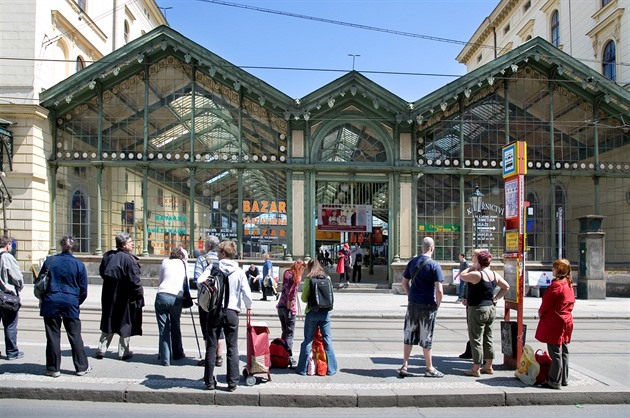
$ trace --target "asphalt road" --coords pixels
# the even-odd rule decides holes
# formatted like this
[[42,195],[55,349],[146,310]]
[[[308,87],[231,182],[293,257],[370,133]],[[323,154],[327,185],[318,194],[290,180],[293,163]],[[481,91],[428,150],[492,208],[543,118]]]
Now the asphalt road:
[[[208,416],[234,418],[252,417],[263,418],[277,418],[281,411],[276,408],[233,406],[208,406],[186,405],[76,402],[68,401],[48,401],[12,399],[0,399],[0,409],[4,417],[33,416],[76,418],[82,418],[89,414],[90,418],[109,418],[119,416],[130,418],[169,418],[180,416],[191,418]],[[384,416],[409,417],[432,417],[503,418],[507,416],[514,418],[548,417],[563,418],[578,418],[600,416],[608,418],[627,418],[630,414],[630,405],[576,405],[560,406],[546,405],[536,406],[464,408],[318,408],[316,413],[311,409],[308,414],[326,417],[353,417],[380,418]],[[304,416],[304,408],[284,408],[280,413],[285,416]]]

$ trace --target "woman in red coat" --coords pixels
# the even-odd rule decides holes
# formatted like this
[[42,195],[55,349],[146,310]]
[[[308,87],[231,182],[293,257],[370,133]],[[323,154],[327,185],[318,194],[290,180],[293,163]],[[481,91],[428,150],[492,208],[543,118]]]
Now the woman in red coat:
[[547,382],[544,386],[558,390],[562,386],[567,386],[568,382],[569,358],[568,346],[570,342],[573,329],[573,321],[572,312],[575,301],[570,263],[565,259],[558,259],[553,264],[552,273],[554,277],[551,284],[544,293],[538,313],[540,318],[535,337],[539,341],[547,344],[547,350],[552,359]]

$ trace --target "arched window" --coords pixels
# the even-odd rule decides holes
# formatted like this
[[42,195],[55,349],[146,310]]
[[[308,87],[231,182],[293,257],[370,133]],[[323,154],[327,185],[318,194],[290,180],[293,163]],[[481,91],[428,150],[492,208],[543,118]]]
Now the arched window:
[[605,77],[613,81],[616,81],[616,50],[615,43],[611,40],[606,44],[604,48],[603,55],[602,72]]
[[130,30],[129,24],[127,20],[125,20],[124,23],[124,39],[125,43],[127,43],[129,42],[129,38]]
[[560,26],[559,13],[556,9],[556,11],[554,11],[551,17],[551,42],[554,46],[559,47],[560,45]]
[[76,61],[76,72],[78,72],[85,68],[86,67],[85,62],[81,56],[77,56]]
[[77,245],[76,251],[87,253],[89,252],[89,210],[86,195],[80,190],[76,190],[72,196],[70,215],[71,217],[71,233],[75,238]]

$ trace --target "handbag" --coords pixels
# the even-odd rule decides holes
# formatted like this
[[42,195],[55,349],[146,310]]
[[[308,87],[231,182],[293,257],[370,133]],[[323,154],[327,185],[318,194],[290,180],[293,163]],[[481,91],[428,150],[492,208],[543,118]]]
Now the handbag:
[[188,282],[186,264],[183,259],[182,261],[184,265],[185,273],[183,288],[182,307],[185,309],[191,308],[194,305],[190,290]]
[[540,349],[535,352],[535,358],[537,362],[538,362],[540,366],[540,370],[536,378],[536,384],[542,384],[547,382],[550,367],[552,363],[552,359],[548,353]]
[[0,308],[17,312],[21,306],[20,298],[18,292],[17,294],[7,290],[0,290]]
[[50,267],[48,267],[46,271],[42,274],[38,275],[38,276],[34,284],[34,289],[33,287],[34,295],[36,298],[41,300],[43,296],[47,294],[49,290],[50,284],[49,285],[50,279]]

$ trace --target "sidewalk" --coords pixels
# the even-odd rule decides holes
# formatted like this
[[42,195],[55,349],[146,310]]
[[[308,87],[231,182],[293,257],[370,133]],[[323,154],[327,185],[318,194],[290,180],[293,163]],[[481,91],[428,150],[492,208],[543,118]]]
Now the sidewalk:
[[[272,369],[272,381],[263,381],[266,375],[260,375],[256,385],[249,387],[242,381],[237,391],[229,393],[225,381],[225,365],[217,369],[218,387],[216,391],[205,391],[202,379],[203,371],[194,358],[176,361],[169,367],[160,366],[155,355],[155,346],[139,347],[140,341],[153,342],[156,334],[147,323],[147,335],[133,341],[134,357],[128,361],[117,361],[111,350],[103,360],[93,359],[94,347],[87,349],[94,372],[82,377],[74,376],[67,339],[62,338],[63,359],[61,377],[54,379],[43,375],[42,363],[45,340],[38,328],[38,341],[24,346],[25,358],[9,362],[0,359],[0,398],[14,398],[114,402],[236,405],[282,407],[468,407],[590,403],[625,404],[630,402],[630,389],[588,370],[571,365],[570,385],[558,391],[526,386],[516,379],[512,370],[504,370],[498,364],[494,374],[475,379],[463,375],[463,370],[470,368],[470,361],[458,359],[456,352],[441,352],[434,354],[434,364],[447,375],[441,379],[423,378],[424,362],[418,350],[414,350],[409,370],[413,375],[404,379],[399,378],[396,370],[400,362],[400,350],[356,348],[336,351],[340,367],[338,374],[329,377],[299,376],[291,370]],[[338,290],[335,294],[335,309],[331,314],[336,318],[403,319],[406,307],[406,297],[401,295],[346,293]],[[625,320],[630,319],[630,299],[608,299],[603,301],[576,301],[575,318],[601,318]],[[89,326],[94,339],[100,307],[100,286],[91,285],[89,297],[81,308],[85,331]],[[455,303],[455,296],[446,296],[439,313],[439,319],[463,319],[465,315],[463,305]],[[259,294],[255,294],[252,313],[256,316],[276,317],[275,302],[261,302]],[[27,286],[23,293],[24,315],[36,316],[37,301],[32,295],[32,286]],[[525,298],[525,318],[534,318],[541,299]],[[147,312],[151,312],[156,289],[146,287]],[[245,339],[240,338],[239,347],[242,368],[246,360]],[[34,330],[21,330],[22,335]]]

